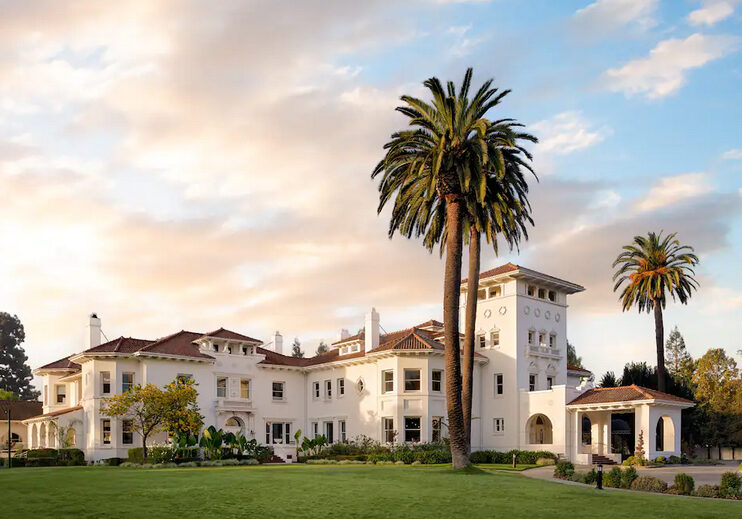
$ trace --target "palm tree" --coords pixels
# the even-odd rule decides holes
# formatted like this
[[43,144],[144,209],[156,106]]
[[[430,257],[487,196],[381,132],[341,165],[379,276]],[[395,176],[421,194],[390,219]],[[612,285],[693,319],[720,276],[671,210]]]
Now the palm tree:
[[[394,196],[389,235],[397,231],[406,236],[424,236],[424,245],[430,249],[440,242],[442,254],[446,254],[444,286],[444,336],[446,364],[446,395],[451,450],[454,469],[469,466],[467,433],[464,424],[461,395],[461,371],[459,329],[459,304],[461,273],[463,229],[478,220],[469,216],[470,196],[482,204],[493,185],[493,173],[505,174],[507,168],[493,164],[500,155],[490,157],[495,136],[490,122],[483,117],[489,109],[498,104],[507,91],[497,94],[497,89],[490,88],[492,80],[486,81],[473,97],[469,99],[472,70],[468,69],[458,95],[454,84],[448,81],[446,92],[436,77],[424,81],[433,98],[431,103],[405,95],[401,99],[406,105],[396,109],[409,118],[412,129],[395,132],[385,146],[386,154],[373,171],[372,179],[381,174],[379,213]],[[483,230],[492,233],[494,226],[482,225]],[[491,208],[483,214],[498,214],[497,209]]]
[[635,236],[631,245],[626,245],[613,263],[614,268],[619,266],[613,277],[615,283],[614,292],[624,285],[621,294],[622,310],[626,311],[636,304],[639,312],[654,310],[656,338],[658,390],[665,391],[664,340],[663,310],[666,305],[667,292],[673,299],[685,304],[699,285],[694,278],[694,266],[699,262],[691,246],[681,245],[674,232],[666,236],[651,232],[646,236]]

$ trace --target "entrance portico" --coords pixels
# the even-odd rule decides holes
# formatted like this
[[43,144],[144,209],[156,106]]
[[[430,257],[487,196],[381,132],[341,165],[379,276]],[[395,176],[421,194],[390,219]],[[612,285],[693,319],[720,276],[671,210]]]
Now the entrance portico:
[[602,458],[611,460],[619,464],[622,460],[622,454],[614,444],[612,431],[614,414],[633,414],[634,445],[638,447],[641,434],[646,459],[652,460],[659,456],[680,456],[681,410],[695,405],[691,401],[662,392],[634,385],[612,388],[601,388],[589,389],[566,405],[571,426],[570,459],[579,464],[593,464]]

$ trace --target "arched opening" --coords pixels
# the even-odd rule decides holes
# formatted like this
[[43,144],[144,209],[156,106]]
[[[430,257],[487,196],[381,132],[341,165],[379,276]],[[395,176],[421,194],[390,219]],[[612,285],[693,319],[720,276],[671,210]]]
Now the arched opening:
[[76,432],[74,428],[75,427],[69,427],[66,433],[65,440],[65,447],[68,448],[75,448],[76,446]]
[[38,433],[36,424],[32,424],[31,429],[31,433],[29,443],[30,441],[30,449],[34,449],[38,447],[38,439],[37,435]]
[[225,421],[224,430],[228,432],[232,432],[233,434],[244,433],[244,421],[240,418],[236,416],[231,416]]
[[582,416],[582,428],[581,433],[582,445],[586,446],[592,443],[591,439],[592,427],[591,420],[586,416]]
[[40,425],[39,434],[39,448],[43,448],[47,447],[47,436],[46,425],[47,424],[43,423]]
[[663,416],[658,419],[656,430],[656,435],[655,450],[659,452],[672,451],[674,450],[674,426],[671,418],[667,416]]
[[529,419],[527,427],[529,444],[552,444],[553,432],[552,424],[548,417],[542,414],[536,414]]

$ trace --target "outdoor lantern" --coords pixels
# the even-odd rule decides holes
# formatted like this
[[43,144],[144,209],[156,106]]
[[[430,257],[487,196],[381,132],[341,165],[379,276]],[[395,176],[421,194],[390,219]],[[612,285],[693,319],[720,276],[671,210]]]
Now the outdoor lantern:
[[598,463],[597,468],[597,489],[601,489],[604,487],[602,486],[603,480],[603,465]]

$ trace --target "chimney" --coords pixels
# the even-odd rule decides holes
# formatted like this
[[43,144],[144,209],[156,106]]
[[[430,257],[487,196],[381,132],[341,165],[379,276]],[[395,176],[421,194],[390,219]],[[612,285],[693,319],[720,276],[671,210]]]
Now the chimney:
[[283,338],[279,331],[276,331],[274,335],[274,341],[273,339],[274,347],[274,351],[279,354],[283,354]]
[[101,345],[101,320],[95,312],[89,315],[89,322],[86,328],[85,349],[92,348]]
[[342,328],[344,329],[341,329],[338,336],[338,340],[341,341],[342,341],[350,337],[350,333],[348,329]]
[[379,346],[379,315],[373,307],[365,318],[364,341],[364,349],[366,353]]

